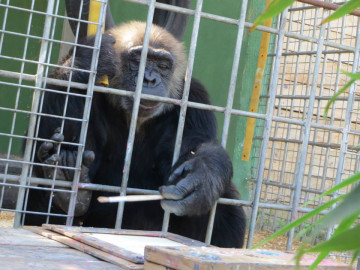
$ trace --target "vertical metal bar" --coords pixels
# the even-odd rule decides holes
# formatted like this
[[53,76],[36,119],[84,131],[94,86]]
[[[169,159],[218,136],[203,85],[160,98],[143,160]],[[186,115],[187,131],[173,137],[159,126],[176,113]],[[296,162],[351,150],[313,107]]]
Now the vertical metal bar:
[[[19,105],[21,88],[19,86],[17,89],[14,108],[18,110],[18,105]],[[15,111],[13,114],[11,127],[10,134],[13,135],[14,133],[17,114]],[[7,159],[10,160],[13,138],[14,137],[10,136],[7,154]],[[28,25],[26,33],[28,35],[30,34],[31,26],[33,15],[33,13],[29,13]],[[26,37],[24,47],[23,55],[23,59],[26,59],[27,51],[28,47],[29,39],[30,38]],[[4,172],[4,177],[2,181],[2,183],[6,183],[7,181],[7,176],[9,165],[8,161],[7,163],[6,161]],[[22,76],[24,71],[25,65],[24,61],[21,64],[20,72],[19,85],[21,85],[23,80]],[[2,206],[5,191],[5,187],[4,185],[1,189],[0,202],[0,209]],[[35,1],[36,0],[32,0],[30,10],[34,10]],[[1,47],[0,49],[0,54],[1,52]]]
[[[315,146],[311,146],[310,160],[309,164],[307,180],[307,187],[309,187],[311,183],[313,166],[313,162],[314,158],[313,157],[315,153]],[[314,55],[310,55],[310,58],[307,78],[307,86],[310,85],[310,81],[312,77],[312,71],[313,59]],[[317,27],[316,22],[318,21],[318,17],[319,9],[315,9],[315,11],[314,24],[312,28],[313,30],[313,37],[316,38],[316,33]],[[316,141],[316,136],[318,129],[314,129],[314,141]],[[306,102],[304,102],[303,112],[306,112],[307,110],[306,106]],[[311,52],[312,50],[313,52],[315,43],[311,43]],[[291,201],[293,201],[296,193],[296,189],[295,189]],[[322,80],[321,82],[320,89],[321,89],[323,82],[323,76],[321,76]],[[311,88],[310,91],[314,90],[315,92],[317,88],[317,85],[315,88]],[[325,59],[328,55],[325,55],[324,60],[324,65],[326,64],[326,60]],[[318,122],[319,116],[319,114],[317,114],[316,122]],[[305,177],[300,181],[305,183]],[[303,226],[305,226],[306,225],[302,224],[300,226],[301,230]],[[306,198],[308,193],[306,193],[304,199],[307,200]],[[306,113],[303,113],[303,117],[305,117]],[[300,189],[299,194],[301,194],[301,186]],[[305,161],[304,166],[305,168],[306,162],[306,161]],[[301,200],[300,195],[299,197],[299,201]],[[292,215],[290,216],[290,222],[291,220]],[[323,72],[324,74],[325,69],[324,67]],[[316,101],[314,99],[314,105]],[[311,116],[312,114],[314,112],[311,112]],[[310,134],[309,136],[309,141],[310,139]],[[295,175],[295,180],[296,178],[296,173]],[[296,181],[295,183],[295,187],[296,187]],[[307,152],[306,155],[308,154]]]
[[[55,1],[53,0],[48,0],[47,13],[44,26],[43,37],[40,50],[39,57],[39,61],[35,84],[35,87],[41,87],[43,77],[43,73],[45,68],[44,63],[46,60],[47,50],[49,42],[46,40],[49,39],[51,29],[51,24]],[[37,117],[34,113],[38,112],[40,96],[40,90],[36,89],[35,90],[33,95],[33,99],[31,111],[34,114],[31,114],[29,122],[29,126],[27,136],[29,137],[26,142],[24,157],[24,162],[30,162],[31,156],[31,152],[33,144],[33,140],[31,139],[34,135]],[[20,187],[18,193],[17,201],[16,206],[16,211],[21,211],[23,207],[25,194],[25,188]],[[20,185],[25,185],[27,178],[29,170],[29,164],[25,163],[22,168],[20,179]],[[15,228],[20,226],[21,214],[20,212],[16,212],[14,220],[14,226]]]
[[[325,160],[325,164],[323,170],[324,174],[323,172],[321,187],[321,192],[324,192],[328,165],[330,163],[326,162],[329,156],[330,149],[326,148]],[[338,55],[338,64],[335,82],[335,93],[338,88],[340,79],[340,72],[342,64],[342,55],[340,52]],[[330,124],[332,125],[334,124],[336,108],[336,102],[331,106],[333,106],[331,114],[331,118]],[[333,232],[332,228],[329,228],[327,232],[326,239],[328,240]],[[344,39],[345,31],[341,31],[341,35],[340,42],[342,44],[344,43]],[[346,24],[345,25],[346,19],[347,18],[343,18],[342,20],[342,24],[341,28],[345,30]],[[328,142],[331,144],[333,131],[329,131],[329,135]],[[331,33],[330,34],[331,28],[331,23],[329,23],[328,33],[327,40],[329,40]],[[324,61],[326,60],[328,55],[326,54],[324,57]],[[319,202],[319,204],[321,204],[323,199],[322,197]],[[322,101],[319,101],[319,109],[320,107],[320,102]],[[322,92],[319,94],[322,95]],[[325,74],[325,70],[324,68],[324,72]],[[327,48],[326,46],[325,49]]]
[[[155,0],[150,0],[147,17],[146,27],[142,51],[136,87],[134,99],[133,108],[130,126],[125,159],[124,165],[123,176],[121,186],[121,190],[120,195],[125,196],[127,187],[133,149],[134,144],[137,121],[142,88],[146,63],[148,49],[150,37],[150,33],[153,19],[155,7]],[[115,228],[120,230],[122,223],[125,203],[121,202],[118,206]]]
[[[302,180],[303,178],[305,165],[306,161],[309,142],[311,130],[311,125],[316,93],[317,85],[317,80],[321,62],[322,50],[323,52],[324,34],[326,25],[322,25],[320,29],[318,46],[317,48],[316,59],[313,73],[312,74],[313,77],[311,90],[309,100],[309,105],[306,116],[305,125],[303,128],[303,141],[301,150],[300,155],[300,161],[299,161],[296,169],[295,178],[296,179],[295,186],[294,196],[292,204],[291,219],[292,220],[296,219],[297,215],[297,210],[301,193]],[[287,250],[291,250],[292,243],[294,236],[294,229],[289,232],[287,243]],[[328,12],[324,11],[323,16]]]
[[[334,186],[340,183],[344,168],[345,155],[347,151],[349,137],[349,133],[351,128],[351,118],[354,102],[356,88],[357,82],[351,85],[349,91],[348,95],[347,106],[345,116],[345,124],[344,128],[342,132],[342,138],[341,142],[339,159],[337,168],[335,181]],[[360,62],[360,20],[358,17],[357,27],[357,31],[355,48],[354,59],[352,70],[353,73],[357,72]],[[338,196],[338,192],[334,192],[334,200]],[[333,231],[329,230],[328,235]]]
[[[282,165],[281,173],[280,177],[283,181],[287,162],[286,164],[286,162],[288,157],[288,151],[290,143],[286,142],[284,152],[284,161]],[[296,87],[296,86],[298,82],[298,73],[299,73],[298,69],[295,69],[293,87],[292,94],[295,95]],[[303,9],[300,18],[301,16],[300,34],[303,34],[304,30],[305,20],[305,13],[306,13]],[[294,110],[294,99],[292,99],[290,105],[290,114],[289,118],[293,118]],[[292,126],[291,124],[288,124],[287,132],[286,134],[286,138],[289,138],[291,134]],[[295,66],[299,66],[300,59],[300,55],[296,55],[296,62]],[[300,51],[303,40],[298,40],[298,50]],[[274,217],[276,221],[276,219],[279,211],[275,211],[275,213]],[[275,229],[276,223],[275,221],[273,224],[273,228]]]
[[[51,55],[53,45],[52,41],[48,47],[48,55],[47,62],[45,63],[50,63]],[[27,206],[29,193],[29,189],[27,189],[26,192],[24,205],[23,208],[25,212],[27,208]],[[37,139],[38,135],[41,117],[38,117],[35,132],[35,136]],[[56,28],[55,29],[57,18],[58,17],[54,16],[54,26],[53,24],[52,29],[51,40],[54,37]],[[40,95],[40,102],[39,106],[38,111],[42,111],[44,96],[43,92]],[[34,160],[35,158],[36,151],[36,147],[34,146],[32,150],[32,153],[31,160]],[[60,0],[58,0],[56,5],[55,3],[55,10],[54,14],[58,15],[59,1]],[[49,69],[49,66],[46,66],[43,78],[47,78]],[[51,192],[50,200],[48,208],[48,214],[50,211],[52,196],[53,192]],[[28,175],[31,176],[32,174],[33,169],[33,165],[30,165],[29,171]],[[42,87],[45,88],[46,82],[45,84],[45,80],[42,84]],[[22,223],[22,227],[24,224],[25,218],[23,218]],[[46,224],[47,223],[48,223],[49,216],[47,216]],[[54,178],[55,180],[56,175],[56,171],[55,170]],[[54,187],[54,183],[52,187],[53,189]],[[36,141],[35,146],[37,142]],[[23,214],[26,215],[26,213]]]
[[[181,102],[181,106],[179,119],[174,152],[173,159],[172,163],[174,164],[177,160],[180,154],[183,132],[188,102],[189,93],[194,61],[196,48],[201,16],[201,12],[203,3],[203,0],[198,0],[195,11],[193,27],[192,35],[189,54],[188,61],[185,78],[184,89],[182,98]],[[170,214],[168,211],[165,211],[163,221],[162,227],[162,231],[167,231],[168,229]]]
[[[66,95],[65,99],[63,112],[62,116],[65,117],[66,115],[67,109],[68,107],[69,95]],[[57,168],[57,164],[56,163],[54,172],[52,178],[52,183],[51,188],[54,189],[56,179],[58,170]],[[77,48],[78,47],[74,46],[71,60],[71,64],[70,67],[73,68],[74,66],[76,55]],[[73,70],[70,70],[66,92],[70,93],[71,86],[70,88],[70,83],[72,80],[73,74]],[[51,210],[54,191],[52,190],[50,193],[50,197],[48,205],[48,209],[47,211],[49,214]],[[77,22],[77,26],[76,31],[74,42],[78,44],[78,38],[80,26],[80,22]],[[83,0],[81,0],[79,4],[80,4],[79,12],[78,14],[78,18],[81,18],[83,7]],[[66,120],[62,119],[61,124],[61,131],[59,132],[63,133],[64,125],[65,125],[65,121]],[[61,154],[60,153],[61,145],[59,146],[57,150],[57,155]],[[44,95],[42,96],[41,105],[41,111],[43,106]],[[38,121],[37,132],[36,136],[37,135],[40,127],[40,121]],[[49,220],[50,216],[48,215],[46,219],[46,223],[49,223]],[[46,83],[44,81],[44,88],[46,87]],[[34,156],[35,154],[35,150],[33,154]],[[55,24],[54,26],[54,31],[55,29]],[[49,60],[50,62],[50,57]]]
[[108,0],[102,0],[101,4],[99,20],[99,26],[96,33],[95,38],[89,77],[88,83],[87,96],[85,101],[83,117],[83,121],[81,125],[81,132],[80,132],[78,152],[76,160],[76,169],[74,173],[74,179],[72,185],[72,194],[71,194],[68,212],[69,217],[67,218],[66,223],[67,226],[71,226],[73,222],[76,203],[76,199],[81,170],[82,158],[83,153],[85,146],[87,131],[91,109],[92,98],[93,94],[93,90],[95,83],[96,77],[96,73],[95,71],[97,67],[100,52],[100,48],[102,36],[102,27],[105,22],[105,16]]
[[[224,149],[226,149],[226,145],[227,141],[229,128],[230,124],[231,112],[233,104],[234,96],[236,88],[237,77],[239,65],[243,39],[244,33],[244,28],[246,16],[248,0],[243,0],[242,2],[238,24],[238,31],[236,43],[233,63],[229,89],[227,103],[225,111],[225,116],[222,136],[222,140],[221,144]],[[214,223],[217,204],[216,202],[210,213],[208,225],[206,234],[205,243],[210,244]]]
[[279,73],[280,64],[283,46],[283,42],[286,22],[286,17],[288,10],[287,8],[283,13],[282,11],[279,27],[279,31],[277,43],[276,54],[274,64],[273,73],[272,71],[273,76],[270,84],[269,95],[270,96],[268,101],[267,110],[263,133],[263,140],[261,148],[259,165],[257,175],[257,179],[250,220],[247,247],[250,248],[252,244],[255,229],[258,210],[262,185],[264,175],[266,154],[269,140],[272,121],[274,110],[275,98]]
[[[5,28],[7,20],[9,8],[8,7],[10,4],[10,0],[7,0],[6,5],[5,3],[6,7],[4,13],[2,28],[2,29],[4,32]],[[3,46],[4,38],[5,34],[6,33],[2,32],[0,38],[1,36],[0,41],[0,54],[1,54]]]
[[[51,37],[51,39],[54,39],[56,27],[57,17],[55,17],[53,21]],[[51,42],[49,47],[47,63],[50,63],[50,61],[52,53],[53,46],[53,42]],[[50,197],[47,212],[50,213],[53,197],[54,191],[52,190],[50,193]],[[51,187],[53,189],[55,188],[55,180],[56,178],[57,170],[55,170],[53,176],[53,183]],[[44,93],[41,98],[40,105],[40,110],[41,112],[43,107],[44,101]],[[60,4],[59,0],[57,0],[57,3],[55,9],[55,14],[58,14],[59,10],[59,4]],[[45,72],[45,78],[49,77],[48,76],[50,67],[48,66],[47,65]],[[40,117],[36,129],[36,137],[37,137],[39,133],[40,119]],[[46,223],[49,223],[50,216],[46,216]],[[29,194],[27,191],[26,198],[26,205],[27,207],[27,203]],[[34,160],[35,152],[35,147],[34,146],[33,151],[33,155],[32,159]],[[29,175],[32,175],[32,172],[33,166],[31,166],[30,173]],[[43,81],[43,85],[44,89],[46,87],[46,83],[44,82]],[[60,146],[57,153],[58,155],[60,151]],[[23,219],[24,223],[25,219]]]
[[[276,150],[276,142],[272,142],[271,145],[270,161],[268,170],[269,172],[269,177],[273,168]],[[287,56],[284,56],[282,72],[281,84],[280,89],[282,95],[283,91],[285,82],[285,72],[287,64]],[[288,31],[291,31],[291,29],[293,18],[293,12],[289,12],[289,18],[287,21],[289,27]],[[274,137],[277,137],[277,135],[279,131],[279,126],[282,125],[278,122],[275,122]],[[277,112],[277,116],[281,116],[282,104],[281,102],[278,102]],[[263,224],[263,220],[265,212],[263,209],[261,212],[259,224],[261,227]],[[278,222],[274,222],[278,219],[278,212],[280,211],[275,211],[273,218],[274,221],[273,224],[274,227],[277,223]],[[286,38],[286,47],[284,51],[287,52],[289,51],[290,38]],[[268,196],[268,192],[271,189],[266,186],[264,194],[264,200],[267,200]],[[281,188],[278,188],[276,199],[277,203],[280,199],[281,195]],[[283,178],[280,177],[280,182],[283,182]],[[284,156],[284,158],[283,163],[284,165],[286,160]],[[275,195],[275,192],[272,194]],[[286,156],[286,151],[285,154]]]

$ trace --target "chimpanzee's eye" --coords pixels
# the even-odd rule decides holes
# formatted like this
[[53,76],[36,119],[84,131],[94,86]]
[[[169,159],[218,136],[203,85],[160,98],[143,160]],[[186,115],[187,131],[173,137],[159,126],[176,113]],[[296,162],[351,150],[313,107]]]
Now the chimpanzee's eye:
[[130,69],[133,70],[137,70],[139,67],[140,63],[140,59],[134,58],[130,60],[129,65]]
[[166,70],[170,69],[170,66],[164,63],[159,63],[158,66],[161,70]]

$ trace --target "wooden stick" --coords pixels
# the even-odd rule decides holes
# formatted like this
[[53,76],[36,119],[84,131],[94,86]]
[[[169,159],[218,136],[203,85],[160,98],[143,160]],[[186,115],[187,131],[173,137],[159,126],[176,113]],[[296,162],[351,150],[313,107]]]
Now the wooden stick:
[[127,196],[119,196],[107,197],[101,196],[97,198],[98,201],[102,203],[104,203],[111,202],[109,203],[116,202],[133,202],[142,201],[161,200],[165,198],[161,195],[129,195]]

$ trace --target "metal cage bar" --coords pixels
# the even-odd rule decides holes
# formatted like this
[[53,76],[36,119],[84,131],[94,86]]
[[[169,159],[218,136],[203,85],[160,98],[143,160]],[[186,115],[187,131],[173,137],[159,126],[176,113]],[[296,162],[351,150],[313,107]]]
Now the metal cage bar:
[[[319,39],[319,43],[317,43],[317,49],[316,60],[313,72],[312,73],[312,86],[310,94],[308,109],[306,116],[307,117],[306,121],[305,126],[302,127],[303,137],[303,141],[301,150],[300,155],[300,160],[297,167],[295,174],[295,189],[290,220],[296,219],[297,213],[297,208],[299,201],[305,164],[308,151],[308,145],[310,137],[310,130],[311,132],[310,124],[312,121],[312,116],[314,108],[315,100],[315,95],[317,84],[317,80],[320,67],[321,59],[322,55],[325,27],[327,26],[322,25],[320,30]],[[294,235],[294,228],[289,233],[287,244],[287,250],[291,250],[291,247]],[[326,14],[326,12],[323,13]]]
[[273,68],[273,73],[275,74],[272,78],[270,85],[269,94],[270,96],[267,107],[267,110],[263,135],[263,140],[261,150],[259,165],[257,179],[250,220],[247,247],[250,248],[252,244],[255,228],[259,204],[263,178],[264,176],[265,158],[269,140],[270,134],[270,129],[273,118],[275,99],[276,88],[278,77],[278,72],[280,67],[280,63],[281,55],[283,47],[283,42],[285,29],[286,17],[288,10],[286,9],[281,15],[279,27],[280,32],[278,37],[276,51],[276,55]]
[[[43,74],[45,67],[41,63],[45,62],[47,52],[48,44],[48,40],[42,40],[41,45],[39,60],[39,64],[36,77],[36,81],[35,83],[37,87],[41,86]],[[49,37],[51,28],[50,29],[52,17],[50,15],[54,12],[55,0],[49,0],[48,2],[46,20],[44,26],[43,36],[45,39]],[[24,202],[25,192],[25,188],[20,188],[18,194],[16,209],[18,211],[22,210]],[[33,112],[37,112],[39,107],[40,95],[40,90],[35,90],[33,98],[33,102],[31,110]],[[30,117],[29,123],[28,136],[30,137],[34,137],[36,120],[36,115],[32,114]],[[24,157],[24,161],[30,161],[33,142],[32,140],[27,140],[25,148]],[[20,184],[23,185],[26,183],[28,175],[29,169],[28,164],[24,164],[21,174],[21,179]],[[19,227],[20,223],[21,215],[17,212],[15,215],[14,223],[14,227]]]
[[[145,33],[141,55],[139,70],[138,75],[134,97],[133,109],[131,119],[125,159],[124,165],[123,176],[121,186],[121,190],[120,195],[125,197],[128,180],[130,170],[130,166],[135,136],[139,107],[144,76],[146,62],[149,43],[150,37],[150,31],[154,14],[155,8],[155,0],[151,0],[149,4]],[[121,228],[125,203],[121,202],[118,207],[115,228]]]
[[[239,20],[238,25],[238,30],[233,63],[231,76],[227,102],[224,114],[225,114],[225,117],[223,126],[222,139],[221,143],[222,147],[226,149],[227,142],[229,129],[230,125],[231,111],[233,104],[235,93],[237,77],[239,67],[241,51],[243,39],[245,21],[248,2],[247,0],[243,0],[241,7]],[[210,213],[209,221],[206,234],[205,242],[210,245],[211,240],[212,232],[214,224],[217,203],[216,202]]]
[[[202,8],[203,0],[197,0],[194,18],[193,29],[190,47],[186,72],[185,79],[183,94],[180,104],[180,113],[179,117],[177,133],[176,135],[175,146],[172,163],[175,164],[180,155],[181,146],[185,121],[186,113],[189,101],[188,102],[190,88],[191,78],[193,69],[195,54],[200,23],[200,15]],[[162,227],[162,231],[167,231],[169,226],[170,214],[168,211],[165,211],[163,221]]]

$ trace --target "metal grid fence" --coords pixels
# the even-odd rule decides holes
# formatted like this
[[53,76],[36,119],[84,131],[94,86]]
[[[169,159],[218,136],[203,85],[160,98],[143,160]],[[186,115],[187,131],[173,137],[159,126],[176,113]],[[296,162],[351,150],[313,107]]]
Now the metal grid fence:
[[[328,118],[324,119],[324,108],[330,97],[348,81],[340,70],[356,72],[359,66],[360,40],[359,17],[352,15],[328,24],[320,25],[321,20],[330,12],[326,9],[298,2],[281,14],[273,27],[258,26],[258,30],[272,33],[274,50],[268,54],[268,67],[263,84],[266,94],[262,96],[258,113],[234,109],[233,105],[243,38],[247,29],[253,24],[245,21],[248,1],[242,0],[238,20],[204,12],[202,8],[203,0],[198,0],[194,10],[158,3],[154,0],[131,0],[130,2],[148,5],[147,26],[141,60],[137,85],[135,93],[95,85],[95,73],[101,41],[101,29],[104,23],[107,0],[100,0],[101,10],[95,41],[91,66],[89,84],[81,84],[67,81],[62,81],[48,78],[49,71],[57,66],[57,58],[52,51],[61,44],[84,46],[78,44],[79,25],[73,42],[63,42],[57,33],[60,27],[68,18],[59,11],[60,0],[48,0],[46,12],[36,10],[36,0],[31,0],[28,8],[20,8],[7,1],[0,1],[1,14],[0,35],[0,62],[18,66],[18,73],[2,66],[0,84],[17,93],[11,106],[0,105],[0,114],[11,119],[8,129],[0,131],[0,136],[7,139],[6,151],[1,155],[0,161],[4,165],[0,177],[0,211],[15,211],[14,227],[21,226],[21,215],[28,213],[26,203],[29,188],[43,189],[53,192],[67,192],[71,194],[71,201],[67,215],[51,214],[51,200],[47,213],[36,213],[48,216],[53,215],[67,217],[67,224],[71,225],[73,221],[77,189],[103,190],[125,195],[130,193],[157,194],[157,191],[146,191],[127,187],[132,150],[132,146],[127,148],[123,178],[121,187],[104,186],[92,184],[79,183],[80,172],[93,91],[134,97],[134,105],[129,134],[128,145],[133,145],[140,99],[156,100],[181,106],[181,110],[174,154],[174,162],[179,155],[185,116],[188,107],[210,110],[225,115],[221,141],[222,146],[226,148],[231,118],[237,116],[257,118],[257,129],[263,130],[262,136],[255,135],[254,140],[255,155],[250,182],[252,194],[250,201],[221,199],[217,203],[241,205],[249,208],[249,230],[247,246],[251,247],[256,229],[276,230],[284,224],[330,198],[324,198],[308,208],[302,208],[301,204],[333,186],[359,169],[359,104],[359,87],[354,85],[336,101],[329,113]],[[67,87],[66,96],[76,95],[85,98],[84,119],[70,119],[81,122],[81,134],[79,143],[63,143],[78,146],[78,154],[75,168],[58,166],[54,167],[75,170],[74,182],[55,180],[56,172],[52,179],[41,179],[32,176],[33,165],[50,166],[34,163],[35,150],[34,143],[47,141],[37,138],[44,91],[56,91],[45,88],[46,82]],[[194,17],[183,97],[181,101],[141,94],[142,83],[149,40],[149,32],[155,8],[183,13]],[[205,19],[235,25],[238,30],[230,82],[224,86],[228,93],[227,106],[213,106],[189,102],[188,97],[193,68],[200,22]],[[28,17],[25,33],[13,31],[8,23],[9,17],[16,13]],[[6,46],[11,46],[7,39],[23,39],[22,57],[6,54]],[[3,205],[4,194],[9,188],[18,189],[16,208],[10,209]],[[14,145],[25,139],[26,143],[23,157],[14,156]],[[28,119],[27,136],[23,135],[17,126],[21,118]],[[34,16],[41,17],[41,34],[33,34]],[[31,56],[31,45],[34,41],[42,43],[37,57]],[[32,106],[21,104],[20,96],[33,94]],[[216,205],[210,219],[206,240],[210,242]],[[124,203],[118,209],[116,228],[121,228]],[[294,230],[288,236],[287,249],[291,249],[294,237]],[[70,93],[69,88],[74,86],[85,91],[81,94]],[[162,230],[167,230],[170,215],[166,212]],[[37,68],[36,74],[27,74],[27,69],[34,64]],[[62,129],[66,119],[66,105],[63,116],[52,116],[62,119]],[[78,23],[86,21],[71,18]],[[18,168],[18,173],[12,171],[14,166]],[[332,234],[330,229],[324,239]],[[72,64],[70,70],[76,70]]]

